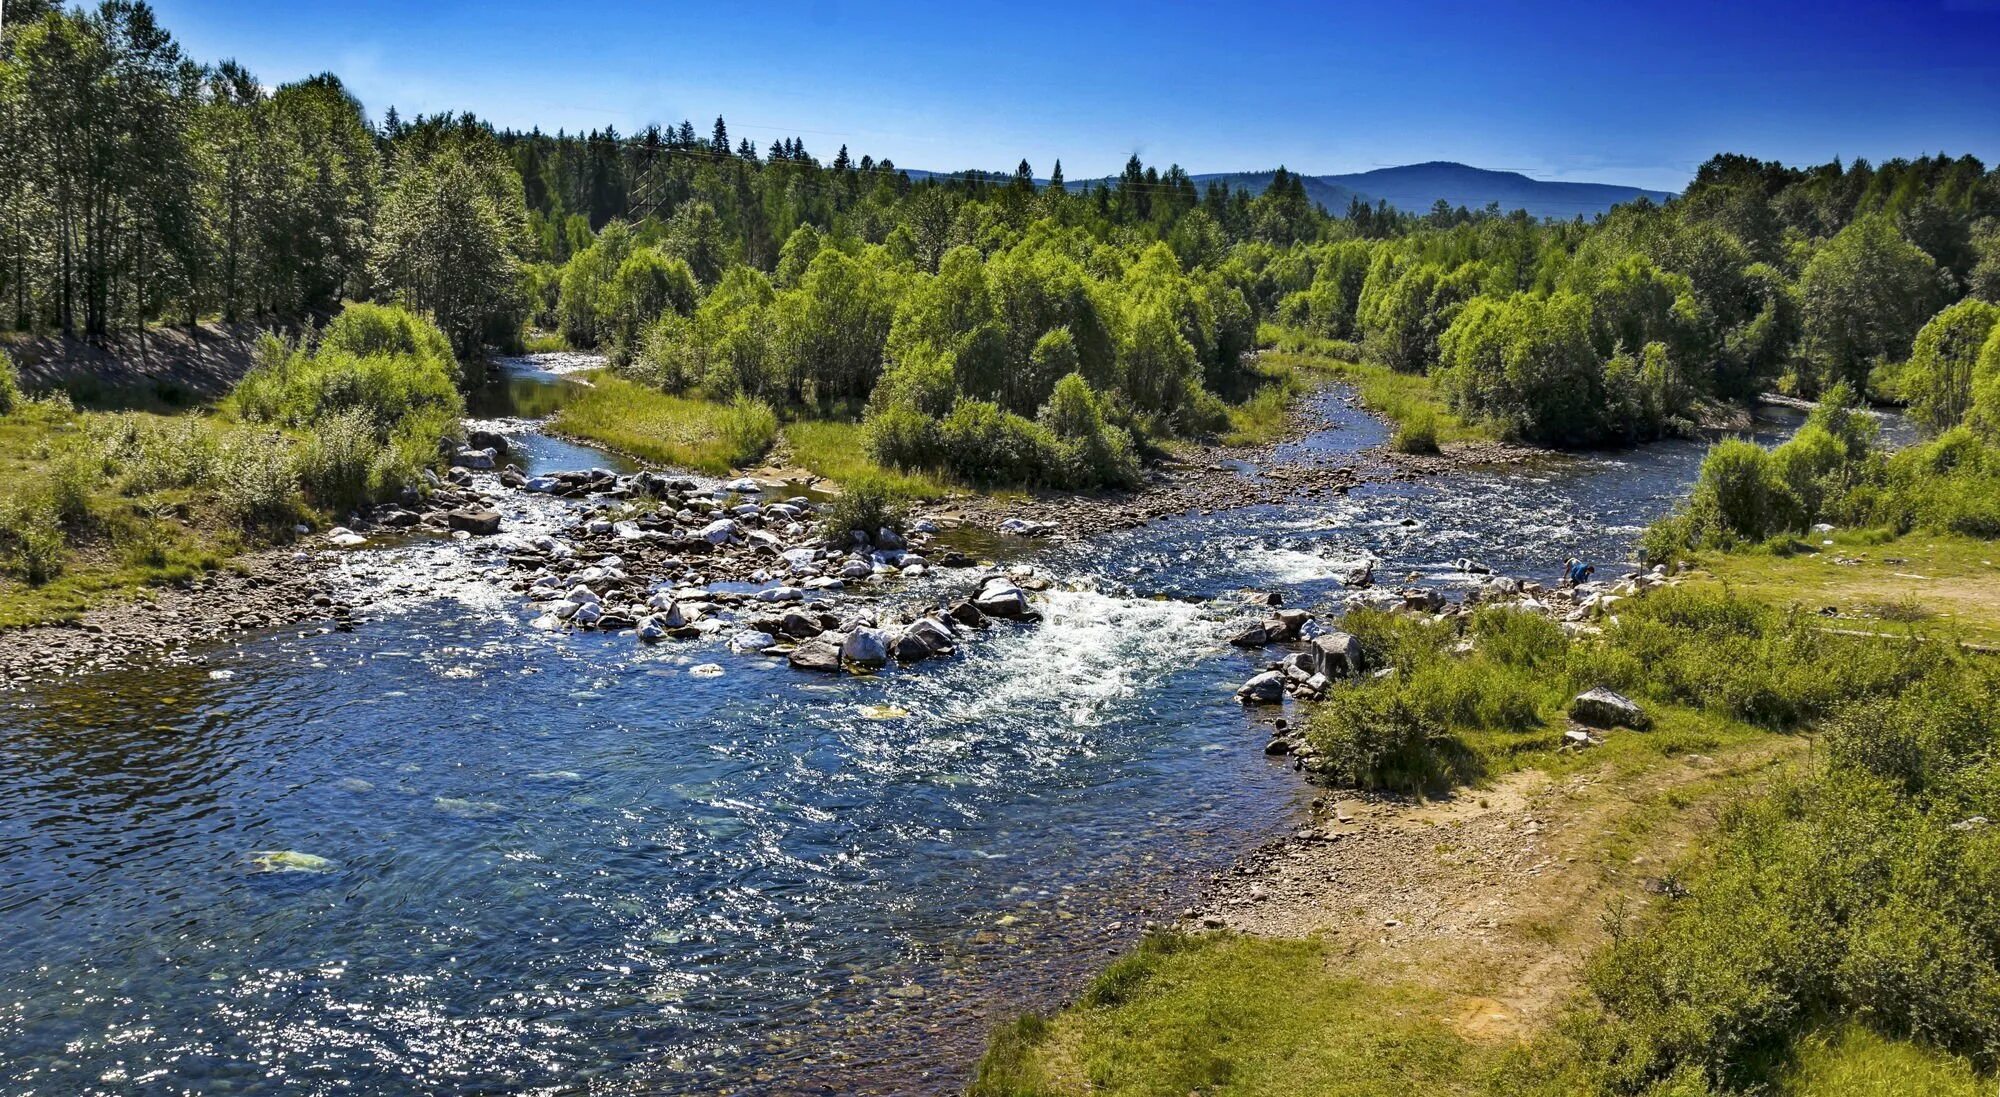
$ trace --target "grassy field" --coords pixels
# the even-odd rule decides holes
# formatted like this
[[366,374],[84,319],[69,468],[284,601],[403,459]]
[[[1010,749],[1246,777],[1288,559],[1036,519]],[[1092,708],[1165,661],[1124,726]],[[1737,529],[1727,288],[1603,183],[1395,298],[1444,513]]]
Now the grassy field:
[[1028,1019],[1001,1033],[970,1091],[976,1097],[1040,1097],[1047,1094],[1098,1094],[1119,1097],[1256,1094],[1278,1097],[1345,1097],[1473,1093],[1491,1052],[1456,1035],[1448,1020],[1452,1004],[1443,996],[1417,989],[1373,986],[1342,974],[1338,950],[1325,940],[1277,940],[1248,937],[1159,935],[1106,970],[1087,991],[1080,1006],[1050,1022]]
[[1734,553],[1707,553],[1698,563],[1732,589],[1770,604],[1799,606],[1814,613],[1831,606],[1839,615],[1828,619],[1827,626],[1900,634],[1914,624],[1976,643],[2000,645],[2000,550],[1991,542],[1965,537],[1918,533],[1890,539],[1863,533],[1836,533],[1795,545],[1796,551],[1774,551],[1770,548]]

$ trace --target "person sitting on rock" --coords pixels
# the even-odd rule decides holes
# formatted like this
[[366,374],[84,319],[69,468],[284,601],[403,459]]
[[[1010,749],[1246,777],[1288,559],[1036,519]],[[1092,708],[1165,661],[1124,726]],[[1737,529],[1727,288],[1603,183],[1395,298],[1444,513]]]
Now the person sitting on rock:
[[1574,588],[1579,587],[1588,580],[1594,572],[1594,565],[1585,564],[1579,561],[1572,560],[1569,569],[1567,586]]

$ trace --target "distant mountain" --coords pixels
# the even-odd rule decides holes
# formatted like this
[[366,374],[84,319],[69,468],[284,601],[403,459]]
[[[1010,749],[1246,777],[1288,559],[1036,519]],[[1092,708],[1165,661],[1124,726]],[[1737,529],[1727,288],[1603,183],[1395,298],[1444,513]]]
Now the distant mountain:
[[[1504,212],[1522,208],[1535,218],[1593,218],[1615,206],[1645,197],[1659,203],[1673,197],[1674,193],[1621,185],[1536,180],[1521,173],[1483,169],[1452,162],[1431,162],[1350,174],[1302,176],[1308,197],[1334,214],[1343,213],[1355,198],[1374,206],[1379,200],[1406,212],[1424,214],[1441,198],[1454,208],[1461,206],[1477,211],[1496,201]],[[1274,171],[1199,174],[1192,177],[1199,188],[1215,180],[1259,195],[1270,185]],[[1066,180],[1067,189],[1081,192],[1097,185],[1098,179]],[[913,179],[942,173],[910,170]],[[1116,178],[1103,180],[1115,186]]]
[[[1521,173],[1483,169],[1452,162],[1431,162],[1352,174],[1311,177],[1307,185],[1309,195],[1313,193],[1313,183],[1379,200],[1406,212],[1425,213],[1440,197],[1452,206],[1477,210],[1496,200],[1504,211],[1524,209],[1532,216],[1568,219],[1580,215],[1588,219],[1615,206],[1645,197],[1660,203],[1672,197],[1674,193],[1620,185],[1535,180]],[[1336,214],[1346,207],[1344,198],[1340,206],[1327,205]]]

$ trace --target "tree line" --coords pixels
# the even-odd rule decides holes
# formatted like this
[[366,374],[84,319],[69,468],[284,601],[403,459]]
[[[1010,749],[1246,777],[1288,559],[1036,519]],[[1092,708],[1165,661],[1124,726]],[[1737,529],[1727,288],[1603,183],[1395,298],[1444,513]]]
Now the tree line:
[[[101,337],[154,324],[249,319],[295,324],[330,316],[343,300],[394,300],[431,316],[462,357],[519,345],[530,327],[609,352],[620,367],[659,387],[868,419],[879,456],[992,479],[1115,480],[1130,476],[1125,454],[1162,435],[1204,433],[1257,380],[1245,355],[1273,325],[1317,339],[1330,353],[1427,375],[1460,415],[1514,437],[1560,446],[1629,442],[1689,429],[1714,404],[1774,386],[1809,397],[1836,386],[1899,400],[1919,331],[1944,308],[2000,298],[2000,176],[1969,156],[1789,167],[1726,154],[1706,162],[1683,197],[1622,206],[1593,221],[1538,221],[1517,210],[1318,208],[1282,167],[1261,194],[1130,160],[1118,176],[1072,188],[1060,168],[927,175],[842,148],[824,161],[795,136],[759,145],[730,133],[726,121],[575,134],[498,130],[468,113],[373,121],[331,73],[270,89],[230,61],[205,66],[186,57],[143,2],[111,0],[89,9],[16,2],[0,45],[0,153],[22,168],[0,183],[0,300],[13,328]],[[1082,424],[1093,459],[1058,460],[1058,421]]]

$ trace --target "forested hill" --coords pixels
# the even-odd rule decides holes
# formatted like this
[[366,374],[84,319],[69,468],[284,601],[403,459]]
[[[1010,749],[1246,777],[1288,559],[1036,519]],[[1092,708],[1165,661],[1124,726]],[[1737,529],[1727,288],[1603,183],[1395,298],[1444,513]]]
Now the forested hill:
[[[1335,214],[1345,211],[1353,199],[1372,206],[1381,202],[1408,213],[1428,213],[1440,199],[1450,207],[1477,211],[1497,202],[1503,213],[1522,208],[1534,217],[1566,220],[1579,216],[1590,219],[1618,205],[1644,197],[1660,203],[1672,197],[1673,193],[1620,185],[1537,180],[1516,172],[1489,170],[1451,162],[1430,162],[1349,174],[1302,177],[1308,197]],[[1219,179],[1232,188],[1242,187],[1258,195],[1268,186],[1275,172],[1194,175],[1197,184]]]

